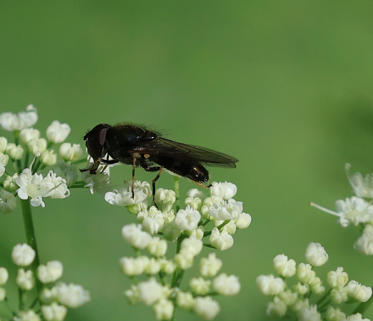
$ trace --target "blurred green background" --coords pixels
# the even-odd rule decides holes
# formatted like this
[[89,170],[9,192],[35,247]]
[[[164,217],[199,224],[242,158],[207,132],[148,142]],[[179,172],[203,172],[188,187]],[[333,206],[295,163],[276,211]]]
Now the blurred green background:
[[[239,186],[238,198],[253,218],[251,227],[236,234],[234,248],[223,253],[225,272],[239,275],[243,291],[236,297],[219,298],[222,308],[217,320],[267,320],[265,313],[266,298],[258,294],[255,279],[258,274],[272,272],[272,257],[281,252],[301,261],[307,244],[311,241],[321,242],[329,252],[330,259],[323,272],[341,265],[358,281],[373,284],[373,260],[353,250],[352,246],[359,234],[355,228],[342,229],[335,219],[310,207],[311,200],[333,208],[335,199],[347,197],[351,191],[344,174],[344,164],[349,161],[355,170],[372,171],[373,105],[373,40],[372,0],[311,1],[139,1],[0,1],[0,111],[19,111],[32,102],[39,110],[39,128],[44,130],[54,118],[68,123],[73,127],[69,141],[81,142],[85,132],[99,122],[113,123],[126,121],[148,125],[175,140],[205,146],[234,155],[241,161],[235,170],[210,168],[212,180],[229,180]],[[67,200],[47,200],[47,207],[33,211],[42,261],[59,258],[65,265],[65,280],[81,283],[91,291],[92,302],[82,308],[70,311],[67,321],[90,320],[150,320],[154,317],[150,308],[128,306],[121,293],[130,283],[119,271],[118,258],[132,253],[120,236],[121,226],[135,219],[119,208],[108,205],[100,195],[92,196],[86,191],[75,190]],[[21,216],[19,212],[0,218],[0,263],[15,272],[9,257],[11,246],[24,240]],[[114,169],[120,178],[130,177],[130,168],[124,166]],[[177,320],[196,320],[193,314],[178,313]],[[171,179],[164,174],[158,186],[170,186]],[[139,172],[139,178],[150,180],[154,174]],[[184,179],[182,191],[195,186]]]

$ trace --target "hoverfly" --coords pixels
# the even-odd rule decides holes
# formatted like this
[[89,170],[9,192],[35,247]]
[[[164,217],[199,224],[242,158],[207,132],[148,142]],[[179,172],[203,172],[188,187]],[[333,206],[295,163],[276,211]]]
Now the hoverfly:
[[106,166],[120,162],[126,164],[132,165],[132,182],[131,189],[133,198],[134,194],[135,169],[139,166],[147,171],[152,172],[158,171],[157,175],[152,181],[152,193],[154,202],[155,189],[155,185],[161,174],[164,168],[180,176],[188,178],[201,186],[208,187],[203,184],[209,180],[209,174],[207,170],[203,165],[217,166],[235,168],[238,160],[231,156],[199,146],[190,145],[177,142],[162,137],[159,133],[147,129],[147,128],[131,124],[120,124],[113,126],[106,124],[99,124],[87,133],[84,138],[89,155],[93,158],[93,162],[92,166],[86,169],[81,169],[81,171],[90,171],[91,174],[95,174],[100,164],[104,164]]

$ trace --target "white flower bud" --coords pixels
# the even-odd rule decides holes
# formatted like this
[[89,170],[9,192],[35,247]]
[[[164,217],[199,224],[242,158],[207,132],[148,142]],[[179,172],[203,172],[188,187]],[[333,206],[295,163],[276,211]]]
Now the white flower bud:
[[138,286],[134,285],[132,285],[130,289],[126,290],[124,293],[127,299],[130,304],[136,304],[140,302],[140,295],[139,291]]
[[176,215],[175,222],[175,223],[181,231],[185,230],[192,230],[196,229],[201,218],[201,216],[199,212],[189,207],[188,206],[185,210],[183,209],[179,210]]
[[32,128],[26,128],[22,130],[21,131],[19,135],[20,141],[26,145],[27,145],[29,141],[40,138],[40,134],[39,130]]
[[240,290],[240,283],[238,277],[234,275],[229,276],[223,273],[216,277],[213,281],[213,288],[216,292],[220,294],[229,296],[238,294]]
[[300,281],[306,284],[310,284],[314,278],[315,278],[316,274],[312,269],[312,267],[310,264],[300,263],[297,268],[297,276]]
[[45,150],[41,155],[41,157],[40,158],[42,163],[48,166],[52,166],[56,164],[57,160],[57,156],[53,150]]
[[223,201],[223,203],[215,203],[211,205],[208,209],[208,214],[217,220],[233,220],[238,219],[243,210],[243,206],[242,202],[235,201],[234,199],[230,199],[226,201]]
[[187,252],[183,253],[184,252],[181,252],[174,256],[175,263],[179,268],[183,269],[187,269],[191,267],[192,267],[193,263],[194,257],[191,253]]
[[200,207],[202,203],[202,201],[201,199],[197,197],[193,198],[194,197],[187,197],[185,200],[185,204],[193,209],[198,210]]
[[189,236],[196,239],[201,240],[203,239],[204,235],[204,231],[202,227],[200,227],[196,229],[191,231],[188,231]]
[[132,246],[136,248],[142,249],[146,248],[151,241],[152,239],[151,235],[150,235],[146,232],[141,230],[141,225],[131,224],[127,225],[125,225],[122,230],[122,235],[125,241],[126,241]]
[[305,309],[309,308],[309,303],[308,299],[298,299],[292,307],[292,309],[294,312],[298,312]]
[[62,158],[67,161],[77,161],[83,158],[84,157],[84,153],[80,145],[79,144],[75,144],[71,145],[70,143],[63,143],[60,147],[59,149],[59,153]]
[[169,211],[172,207],[176,200],[176,196],[175,191],[167,189],[159,188],[156,190],[155,197],[155,202],[160,209],[165,212]]
[[309,286],[301,283],[299,281],[294,287],[295,292],[302,296],[308,293],[309,291]]
[[19,244],[17,245],[13,248],[11,256],[14,263],[19,266],[26,266],[30,265],[33,261],[35,257],[35,251],[29,245],[24,243],[25,244]]
[[210,320],[214,319],[219,312],[220,310],[219,304],[214,300],[210,297],[197,297],[196,299],[195,297],[194,311],[197,315],[205,319],[206,320]]
[[43,283],[49,283],[57,281],[62,275],[63,273],[63,266],[61,262],[57,261],[51,261],[44,265],[40,265],[37,270],[37,275],[39,280]]
[[321,279],[319,277],[315,277],[310,284],[312,292],[318,295],[322,294],[325,290],[325,288],[322,284]]
[[219,232],[218,228],[214,228],[210,236],[210,241],[211,245],[220,250],[226,250],[232,247],[234,242],[233,237],[225,231]]
[[0,302],[4,301],[6,297],[6,291],[5,289],[0,287]]
[[324,248],[320,243],[316,243],[312,242],[308,246],[306,250],[306,254],[305,255],[307,262],[314,266],[320,266],[326,263],[328,259],[328,255]]
[[0,114],[0,125],[4,130],[11,131],[21,130],[25,128],[33,126],[37,121],[38,118],[36,109],[31,105],[26,106],[26,111],[20,112],[16,114],[9,112],[7,112]]
[[48,140],[54,143],[60,143],[64,141],[70,133],[71,129],[69,125],[65,123],[60,123],[59,121],[55,120],[48,126],[46,133]]
[[257,277],[256,282],[261,292],[265,295],[269,296],[273,295],[277,295],[282,292],[285,288],[286,287],[285,283],[281,278],[275,277],[272,275],[261,275]]
[[161,262],[158,260],[154,258],[150,258],[147,265],[146,264],[144,272],[147,274],[153,275],[158,274],[161,268]]
[[284,277],[291,277],[295,275],[296,271],[296,262],[292,259],[288,259],[288,257],[287,256],[283,254],[279,254],[273,259],[274,269],[277,273]]
[[237,227],[237,228],[242,229],[248,228],[251,223],[252,219],[250,214],[245,213],[241,213],[238,218],[237,218],[235,222]]
[[277,296],[288,306],[291,306],[296,303],[296,302],[298,298],[298,293],[294,292],[293,292],[290,290],[286,290],[282,292]]
[[328,272],[327,279],[329,285],[334,288],[342,288],[347,284],[348,280],[348,275],[347,273],[343,271],[343,267],[338,267],[336,271],[332,271]]
[[322,321],[320,313],[317,310],[317,306],[315,305],[313,305],[308,308],[302,309],[298,311],[298,321]]
[[60,304],[62,304],[70,308],[76,308],[83,305],[90,300],[90,296],[88,291],[83,288],[81,285],[60,283],[55,286],[56,298]]
[[35,278],[34,280],[33,272],[30,270],[26,271],[23,269],[19,269],[18,272],[16,280],[17,285],[22,289],[25,290],[30,290],[34,287],[35,283]]
[[163,289],[162,285],[157,282],[154,278],[152,278],[147,281],[142,282],[138,284],[139,293],[139,297],[141,301],[145,303],[147,305],[151,305],[153,304],[163,297]]
[[13,143],[9,143],[6,148],[6,152],[10,157],[11,158],[15,160],[19,160],[22,159],[24,151],[21,145],[16,145]]
[[123,273],[127,275],[128,276],[134,276],[138,275],[143,274],[146,268],[149,263],[149,258],[145,256],[141,256],[136,258],[128,257],[123,257],[120,261]]
[[361,252],[366,255],[373,255],[373,225],[371,224],[367,224],[364,229],[362,234],[359,239],[355,242],[354,247]]
[[369,319],[365,318],[364,319],[360,313],[356,313],[356,314],[351,315],[347,317],[344,321],[370,321]]
[[4,189],[9,192],[13,192],[17,190],[18,189],[18,185],[16,183],[16,178],[18,177],[18,173],[16,173],[11,176],[6,176],[5,181],[4,179],[3,185]]
[[201,251],[203,246],[203,242],[199,239],[197,239],[193,237],[189,237],[189,238],[184,239],[181,244],[180,252],[181,252],[184,254],[194,256],[198,255]]
[[211,282],[210,280],[206,280],[201,277],[197,278],[192,278],[189,283],[191,290],[196,294],[200,295],[204,295],[208,294],[210,290]]
[[0,189],[0,212],[7,213],[11,212],[16,209],[17,204],[17,200],[15,196],[7,191]]
[[161,269],[164,273],[169,274],[171,274],[175,271],[176,267],[174,263],[174,262],[167,260],[162,260],[161,263]]
[[365,302],[369,300],[372,295],[372,288],[367,286],[362,285],[356,281],[352,280],[347,284],[346,288],[349,296],[354,299],[360,302]]
[[28,148],[32,154],[38,157],[46,150],[47,146],[47,142],[44,138],[41,138],[37,139],[33,139],[29,141],[27,145],[28,147]]
[[226,200],[233,198],[236,194],[237,192],[237,188],[234,184],[227,182],[217,183],[219,182],[213,182],[211,188],[210,186],[210,191],[212,196],[216,196]]
[[173,315],[174,307],[173,303],[171,301],[161,298],[157,303],[153,305],[153,309],[155,313],[157,321],[158,320],[171,320]]
[[67,311],[66,307],[65,307],[54,302],[50,305],[42,305],[41,309],[43,316],[46,321],[62,321],[66,318]]
[[161,240],[159,237],[155,237],[148,243],[147,248],[148,252],[152,255],[157,257],[161,257],[165,255],[167,250],[167,243],[165,240]]
[[332,302],[336,304],[340,304],[346,302],[348,299],[348,292],[346,288],[335,288],[333,289],[332,290],[330,296],[332,300]]
[[39,321],[41,320],[38,314],[32,310],[27,310],[29,311],[20,311],[18,315],[18,318],[13,319],[15,320],[20,321]]
[[45,304],[49,304],[53,301],[57,299],[57,294],[56,287],[52,287],[54,288],[43,288],[42,293],[41,291],[40,297],[41,301]]
[[229,234],[233,235],[236,231],[236,225],[234,221],[232,219],[229,223],[225,224],[223,228],[222,227],[222,231],[224,231],[228,233]]
[[7,143],[7,139],[4,137],[0,137],[0,153],[4,153],[6,151]]
[[205,277],[213,277],[217,274],[220,269],[222,265],[222,261],[221,260],[217,258],[215,253],[210,253],[207,258],[202,258],[200,262],[200,274]]
[[195,303],[194,300],[193,296],[190,292],[186,292],[178,291],[177,293],[176,302],[179,307],[185,310],[189,310],[193,309]]
[[340,309],[329,306],[326,312],[325,319],[326,317],[326,321],[344,321],[346,318],[346,316]]
[[273,301],[269,302],[266,311],[267,315],[275,317],[282,317],[286,314],[287,310],[287,306],[278,296],[274,297]]
[[8,275],[9,277],[7,269],[3,267],[0,267],[0,286],[6,284],[8,280]]
[[139,219],[143,218],[142,227],[143,225],[144,231],[145,230],[151,234],[156,234],[160,231],[164,224],[164,220],[162,212],[158,210],[155,206],[152,206],[149,210],[145,212],[143,211],[138,214]]

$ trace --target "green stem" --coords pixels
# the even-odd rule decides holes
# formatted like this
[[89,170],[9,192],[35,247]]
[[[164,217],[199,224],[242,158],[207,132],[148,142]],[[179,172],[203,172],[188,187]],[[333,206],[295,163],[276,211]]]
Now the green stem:
[[373,296],[371,296],[371,298],[366,302],[360,303],[354,311],[353,313],[359,313],[363,314],[370,306],[373,302]]
[[35,277],[37,281],[37,293],[39,298],[39,293],[41,289],[41,285],[37,278],[37,275],[36,270],[40,263],[38,249],[35,235],[34,224],[33,224],[31,208],[29,200],[21,200],[23,218],[26,237],[27,243],[34,249],[35,253],[35,258],[31,267]]

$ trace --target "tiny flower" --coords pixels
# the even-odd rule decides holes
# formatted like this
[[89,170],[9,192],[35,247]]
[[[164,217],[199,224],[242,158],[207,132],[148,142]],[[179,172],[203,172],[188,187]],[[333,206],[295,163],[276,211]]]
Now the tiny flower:
[[170,274],[174,273],[174,272],[176,268],[175,263],[171,261],[167,260],[162,260],[161,263],[161,268],[162,272],[167,273],[165,274]]
[[182,253],[184,252],[180,252],[174,257],[175,263],[179,268],[183,269],[187,269],[191,267],[192,267],[194,260],[194,255],[188,252]]
[[219,312],[220,310],[219,304],[214,300],[210,297],[196,297],[195,299],[194,312],[199,316],[205,319],[206,320],[210,320],[214,319]]
[[17,191],[18,197],[23,200],[31,199],[31,205],[35,207],[40,206],[44,207],[45,205],[42,199],[46,193],[45,187],[43,185],[43,179],[42,175],[38,174],[33,175],[30,169],[26,168],[16,179],[16,182],[19,187]]
[[349,171],[351,167],[351,165],[350,164],[346,164],[345,168],[347,177],[353,189],[356,196],[363,198],[373,198],[373,174],[369,174],[364,176],[360,173],[358,172],[352,175],[351,175]]
[[29,311],[20,311],[18,315],[18,318],[15,318],[16,321],[39,321],[41,320],[38,314],[32,310],[27,310]]
[[287,310],[287,306],[278,296],[274,297],[273,301],[269,302],[266,311],[267,315],[277,317],[282,317],[286,314]]
[[43,187],[46,191],[45,197],[50,197],[54,199],[62,199],[67,197],[71,194],[70,193],[69,189],[67,187],[66,180],[63,178],[56,175],[53,171],[49,171],[46,177],[44,178],[42,183]]
[[160,211],[154,206],[153,206],[148,210],[150,211],[146,211],[146,214],[142,212],[139,213],[138,217],[144,215],[142,225],[145,230],[151,234],[155,234],[159,232],[163,226],[164,222],[163,213]]
[[317,243],[311,242],[308,246],[306,250],[306,254],[305,254],[307,262],[313,265],[314,266],[320,266],[326,263],[328,259],[328,255],[323,246],[319,243]]
[[152,255],[157,257],[161,257],[165,255],[167,250],[167,242],[164,240],[159,239],[161,238],[155,237],[148,243],[147,248],[148,252]]
[[238,219],[243,210],[243,206],[242,202],[235,201],[234,199],[230,199],[220,204],[215,203],[210,206],[208,210],[209,215],[216,219],[217,220],[229,220]]
[[145,256],[141,256],[136,258],[128,257],[123,257],[120,261],[121,266],[123,273],[129,276],[134,276],[143,274],[145,270],[149,263],[149,259]]
[[6,291],[5,289],[0,287],[0,302],[4,301],[6,297]]
[[125,225],[122,229],[122,235],[125,241],[126,241],[132,246],[136,248],[142,249],[146,248],[151,241],[152,239],[151,235],[144,231],[142,231],[142,229],[141,225],[131,224],[127,225]]
[[56,164],[57,160],[57,156],[53,150],[45,150],[41,155],[40,159],[42,163],[48,166],[52,166]]
[[373,219],[373,206],[371,205],[363,199],[358,197],[352,197],[344,200],[337,200],[336,205],[337,211],[339,215],[356,226],[361,223],[367,223]]
[[20,112],[16,114],[9,112],[7,112],[0,114],[0,125],[4,130],[11,131],[21,130],[25,128],[33,126],[37,121],[38,118],[36,109],[31,105],[26,106],[26,111]]
[[7,139],[4,137],[0,137],[0,153],[4,153],[6,151],[7,143]]
[[348,299],[348,292],[346,288],[333,288],[330,295],[333,303],[338,304],[340,304],[346,302]]
[[173,316],[174,306],[172,302],[166,299],[161,298],[154,306],[153,304],[153,309],[155,313],[157,321],[158,320],[171,320],[172,316]]
[[158,274],[161,269],[161,261],[158,260],[154,258],[150,258],[148,261],[148,263],[145,267],[144,272],[147,274],[153,275]]
[[369,300],[372,295],[372,288],[367,286],[362,285],[359,283],[355,281],[351,280],[347,285],[346,288],[349,296],[354,299],[360,302],[365,302]]
[[0,286],[3,285],[5,285],[7,283],[8,277],[9,276],[8,273],[7,269],[3,267],[0,267]]
[[11,158],[14,160],[18,160],[22,159],[24,151],[25,150],[21,147],[23,146],[12,144],[14,143],[9,143],[11,144],[7,144],[6,152],[9,156]]
[[318,295],[322,294],[325,290],[325,288],[322,284],[321,278],[315,277],[311,282],[310,284],[312,292]]
[[47,146],[47,141],[43,138],[39,138],[35,139],[29,140],[27,144],[28,148],[32,154],[38,157],[46,150]]
[[14,263],[19,266],[26,266],[30,265],[33,261],[35,257],[35,251],[29,245],[24,243],[25,244],[19,244],[17,245],[13,248],[11,256]]
[[5,172],[5,168],[8,162],[9,158],[9,156],[5,154],[0,153],[0,178]]
[[221,274],[213,280],[213,289],[218,293],[224,295],[237,295],[240,290],[240,284],[237,276],[231,275],[229,276],[225,274]]
[[65,307],[54,302],[50,305],[42,305],[41,309],[43,316],[46,321],[62,321],[66,318],[67,311],[66,307]]
[[310,264],[300,263],[297,268],[297,276],[300,281],[306,284],[310,284],[315,277],[316,275],[314,271],[313,272],[312,267]]
[[80,145],[78,144],[63,143],[60,147],[59,149],[59,153],[62,158],[67,161],[73,161],[71,162],[77,161],[83,158],[84,157],[84,153]]
[[277,273],[284,277],[292,277],[296,272],[296,262],[292,259],[288,259],[287,255],[281,254],[276,256],[273,260],[274,268]]
[[155,202],[159,208],[166,212],[169,211],[176,200],[176,195],[174,191],[166,189],[160,188],[159,187],[156,191],[155,196]]
[[302,296],[309,292],[309,286],[305,284],[303,284],[299,282],[296,284],[295,284],[294,288],[295,292]]
[[257,277],[256,282],[261,292],[265,295],[277,295],[282,292],[285,288],[285,283],[281,278],[275,277],[272,275],[261,275]]
[[201,216],[199,212],[189,207],[188,207],[184,210],[182,209],[177,212],[175,220],[175,224],[179,227],[180,230],[192,230],[196,229],[200,220]]
[[144,202],[149,195],[151,195],[150,185],[146,182],[135,181],[134,192],[134,198],[132,198],[132,192],[130,186],[124,187],[118,190],[115,190],[111,192],[107,192],[105,195],[105,201],[112,205],[123,206],[127,206]]
[[189,237],[189,238],[184,239],[181,244],[181,248],[180,252],[182,252],[182,254],[187,255],[195,256],[199,254],[201,252],[203,245],[202,241],[198,239],[193,237]]
[[132,285],[131,288],[125,291],[124,294],[126,298],[130,304],[135,304],[139,302],[140,300],[140,296],[138,286]]
[[236,185],[233,184],[228,182],[220,182],[222,183],[213,182],[211,187],[210,188],[211,195],[219,197],[226,200],[233,198],[236,194],[237,193],[237,189]]
[[185,310],[189,310],[193,309],[195,302],[192,294],[188,292],[186,292],[178,291],[177,293],[176,302],[179,307]]
[[88,291],[83,288],[81,285],[60,283],[55,286],[56,298],[60,304],[62,304],[70,308],[76,308],[84,304],[90,300],[90,296]]
[[248,227],[251,223],[252,219],[250,214],[245,213],[241,213],[237,219],[236,219],[235,223],[238,229],[244,229]]
[[369,319],[365,318],[364,319],[360,313],[356,313],[356,314],[351,315],[346,318],[345,320],[348,321],[370,321]]
[[340,289],[344,287],[347,284],[348,280],[348,275],[347,273],[343,271],[343,267],[338,267],[336,271],[332,271],[328,272],[327,279],[329,285],[334,288],[338,288]]
[[64,141],[70,133],[71,129],[69,125],[65,123],[60,123],[59,121],[55,120],[49,125],[47,129],[46,134],[49,141],[53,143],[60,143]]
[[157,282],[154,278],[152,278],[147,281],[142,282],[138,284],[139,293],[139,297],[141,301],[145,303],[147,305],[151,305],[153,304],[163,297],[163,289],[162,285]]
[[330,306],[329,306],[326,312],[325,319],[326,317],[326,321],[343,321],[346,319],[346,315],[340,309]]
[[202,258],[200,262],[200,274],[205,277],[213,277],[217,274],[220,269],[222,265],[222,261],[221,260],[217,258],[215,253],[210,253],[207,258]]
[[18,185],[16,183],[16,178],[18,177],[18,173],[16,173],[11,176],[7,176],[4,181],[3,184],[4,189],[9,192],[13,192],[17,190],[18,189]]
[[37,275],[39,280],[43,283],[49,283],[57,281],[62,275],[63,271],[63,266],[61,262],[57,261],[50,261],[45,265],[40,265],[37,270]]
[[315,305],[313,305],[307,308],[299,310],[298,313],[298,321],[322,321],[320,313],[317,310],[317,306]]
[[30,270],[26,271],[23,269],[19,269],[18,272],[16,280],[17,285],[22,289],[25,290],[30,290],[34,287],[35,283],[35,278],[34,280],[33,272]]
[[282,292],[277,296],[288,306],[291,306],[295,304],[298,298],[298,293],[294,292],[290,290],[286,290]]
[[195,294],[202,295],[206,295],[210,290],[211,281],[210,280],[206,280],[201,277],[197,278],[193,278],[191,279],[189,284],[191,289]]
[[354,247],[361,252],[366,255],[373,255],[373,225],[371,224],[367,224],[364,228],[363,232],[359,239],[355,242]]
[[40,138],[40,134],[39,130],[32,128],[26,128],[22,130],[21,131],[19,135],[20,140],[23,144],[27,145],[29,141]]
[[210,241],[211,245],[220,250],[226,250],[232,247],[234,242],[233,237],[225,231],[219,232],[218,228],[214,228],[210,236]]
[[17,201],[15,196],[7,191],[2,189],[0,189],[0,212],[7,213],[11,212],[15,209],[17,205]]

